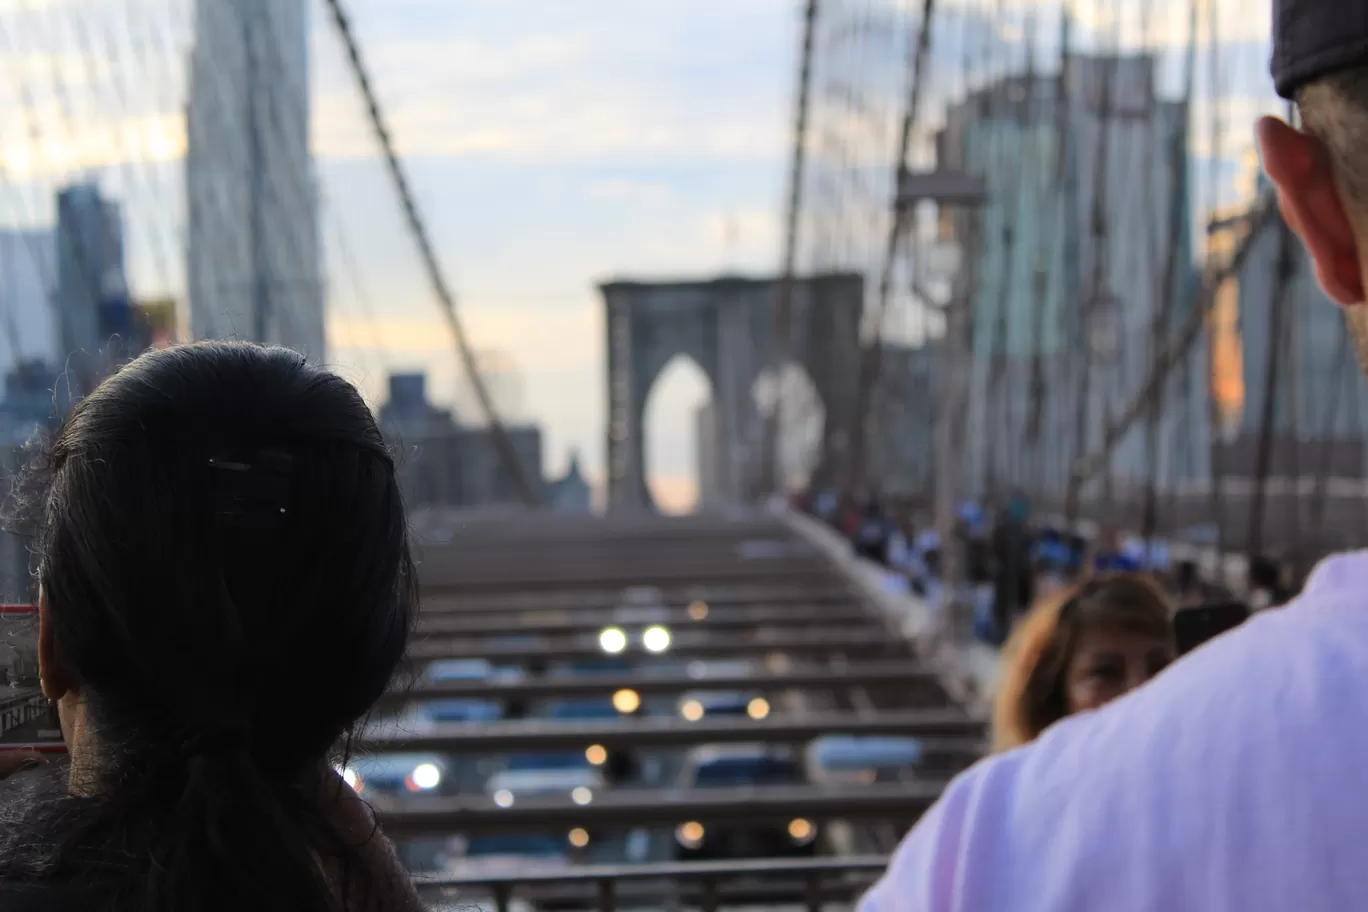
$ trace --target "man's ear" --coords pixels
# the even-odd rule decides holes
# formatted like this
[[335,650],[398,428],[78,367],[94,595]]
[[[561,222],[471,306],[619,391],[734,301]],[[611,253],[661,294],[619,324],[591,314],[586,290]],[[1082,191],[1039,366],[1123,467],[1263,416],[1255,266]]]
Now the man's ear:
[[53,701],[61,700],[72,688],[69,674],[59,659],[54,626],[52,622],[48,599],[40,588],[39,601],[39,629],[38,652],[40,679],[43,693],[46,698]]
[[1286,222],[1302,241],[1315,265],[1318,280],[1327,294],[1338,303],[1346,306],[1364,303],[1365,294],[1357,240],[1335,180],[1327,151],[1319,139],[1292,127],[1277,118],[1265,117],[1258,123],[1258,137],[1264,170],[1277,187],[1278,200]]

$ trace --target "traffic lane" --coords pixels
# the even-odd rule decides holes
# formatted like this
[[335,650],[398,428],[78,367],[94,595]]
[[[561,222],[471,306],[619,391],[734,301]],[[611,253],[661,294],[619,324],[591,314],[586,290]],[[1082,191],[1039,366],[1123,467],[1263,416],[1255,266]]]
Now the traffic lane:
[[387,808],[377,808],[377,815],[386,832],[402,838],[459,832],[533,832],[581,827],[591,830],[675,826],[681,821],[697,821],[705,825],[782,825],[799,817],[821,824],[835,820],[888,820],[908,824],[916,820],[941,795],[945,782],[920,781],[852,786],[765,786],[700,790],[678,789],[608,791],[586,804],[578,804],[568,796],[534,796],[503,807],[487,797],[436,797],[415,801],[400,801]]
[[[906,642],[891,638],[882,629],[852,630],[846,626],[837,628],[766,631],[763,627],[750,637],[707,636],[684,632],[672,637],[666,651],[672,657],[695,658],[716,658],[742,656],[763,656],[770,653],[813,655],[827,655],[840,652],[868,657],[909,657],[910,647]],[[637,662],[649,660],[652,654],[634,644],[625,644],[623,649],[606,652],[599,638],[578,638],[571,643],[556,646],[547,638],[537,638],[538,642],[433,637],[411,642],[404,662],[407,668],[440,659],[479,658],[498,664],[522,664],[585,661],[611,656]]]
[[[424,612],[492,613],[522,610],[569,610],[584,609],[607,610],[624,604],[623,589],[525,593],[515,591],[478,597],[450,594],[422,589],[421,605]],[[757,586],[700,587],[694,586],[660,589],[659,603],[672,608],[685,608],[697,601],[712,607],[731,605],[766,605],[804,603],[824,603],[858,601],[858,596],[846,583],[837,581],[826,585],[784,586],[765,585]]]
[[868,608],[852,600],[823,605],[810,604],[707,607],[701,603],[683,608],[662,608],[658,611],[630,610],[626,608],[562,610],[542,609],[480,613],[456,612],[439,613],[428,610],[421,612],[414,631],[418,636],[447,635],[491,635],[518,633],[556,634],[590,632],[606,626],[660,624],[679,629],[722,630],[768,625],[793,626],[839,623],[875,623],[875,617]]
[[749,691],[768,696],[794,690],[814,692],[844,690],[854,687],[876,688],[899,697],[895,704],[909,708],[947,705],[949,698],[933,672],[919,667],[912,658],[860,661],[841,671],[811,663],[799,663],[786,670],[770,671],[763,668],[739,673],[692,673],[686,666],[690,663],[650,664],[628,672],[587,675],[530,675],[519,680],[457,680],[432,683],[422,680],[398,684],[376,704],[384,711],[411,702],[442,699],[484,699],[526,703],[563,697],[610,696],[622,690],[632,690],[648,701],[665,700],[691,692]]
[[984,721],[956,709],[889,710],[863,717],[847,712],[770,715],[761,720],[705,717],[696,722],[671,719],[615,720],[585,723],[549,723],[542,720],[500,721],[471,726],[437,725],[430,731],[412,734],[374,727],[352,742],[355,748],[373,753],[415,750],[456,753],[504,753],[512,751],[578,749],[597,744],[609,749],[635,749],[641,747],[679,747],[697,744],[760,742],[782,744],[805,744],[825,734],[868,735],[904,735],[922,738],[928,749],[957,753],[980,746],[984,733]]

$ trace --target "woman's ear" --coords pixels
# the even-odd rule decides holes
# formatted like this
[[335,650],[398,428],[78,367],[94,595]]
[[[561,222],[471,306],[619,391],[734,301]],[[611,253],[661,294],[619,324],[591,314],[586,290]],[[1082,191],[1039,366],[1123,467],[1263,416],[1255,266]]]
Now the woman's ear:
[[59,700],[72,690],[69,673],[62,665],[58,656],[54,627],[51,616],[50,605],[45,593],[40,587],[38,604],[39,624],[38,654],[40,682],[43,694],[48,700],[55,701]]

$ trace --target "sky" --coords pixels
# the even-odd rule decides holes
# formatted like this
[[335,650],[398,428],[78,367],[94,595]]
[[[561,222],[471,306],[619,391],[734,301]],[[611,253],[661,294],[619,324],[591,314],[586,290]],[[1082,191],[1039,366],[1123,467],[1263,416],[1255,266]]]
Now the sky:
[[[614,277],[706,276],[722,270],[773,271],[778,263],[778,221],[783,196],[798,12],[791,0],[604,0],[573,4],[552,0],[373,0],[352,3],[356,28],[441,255],[459,291],[461,312],[477,347],[503,352],[516,371],[516,379],[493,378],[512,411],[544,425],[548,470],[559,471],[572,447],[581,451],[588,472],[601,477],[605,430],[604,325],[596,283]],[[370,361],[371,330],[346,300],[354,290],[341,282],[331,290],[343,306],[330,322],[336,361],[364,369],[369,363],[425,367],[437,397],[457,386],[450,343],[404,234],[334,39],[321,29],[314,43],[317,73],[315,143],[330,209],[361,256],[386,352]],[[693,501],[693,408],[707,396],[706,379],[689,363],[666,375],[648,407],[648,463],[657,497],[674,506]],[[470,412],[468,394],[455,397]]]
[[[546,472],[559,474],[574,449],[595,482],[603,475],[605,424],[604,329],[597,283],[617,276],[647,279],[772,272],[777,268],[802,2],[787,0],[349,0],[353,23],[383,107],[473,343],[494,368],[491,383],[506,412],[544,427]],[[192,0],[0,0],[0,211],[0,224],[35,224],[50,210],[50,188],[61,180],[89,173],[126,205],[135,291],[183,295],[183,195],[178,161],[185,147],[180,115],[186,92],[183,56],[192,39]],[[330,362],[380,403],[391,370],[426,370],[433,398],[474,419],[471,397],[459,382],[453,346],[404,225],[337,40],[318,0],[312,0],[313,139],[327,258]],[[693,501],[693,409],[708,395],[702,372],[683,362],[662,378],[647,410],[648,467],[658,499],[679,507]],[[1243,0],[1221,0],[1231,93],[1219,172],[1228,183],[1247,143],[1249,119],[1269,105],[1263,72],[1265,24]],[[1156,0],[1081,1],[1083,39],[1118,26],[1125,35],[1156,1],[1150,34],[1181,47],[1186,4]],[[1042,22],[1058,7],[1019,0],[947,0],[942,8],[1006,42],[1019,41],[1032,10]],[[828,0],[858,13],[870,0]]]

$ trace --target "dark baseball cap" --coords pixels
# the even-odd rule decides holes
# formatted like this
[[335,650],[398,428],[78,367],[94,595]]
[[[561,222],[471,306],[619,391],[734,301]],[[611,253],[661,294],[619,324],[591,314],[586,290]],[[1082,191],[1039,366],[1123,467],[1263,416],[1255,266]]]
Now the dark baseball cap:
[[1368,3],[1363,0],[1273,0],[1273,52],[1271,68],[1277,93],[1290,101],[1304,85],[1342,69],[1368,63]]

